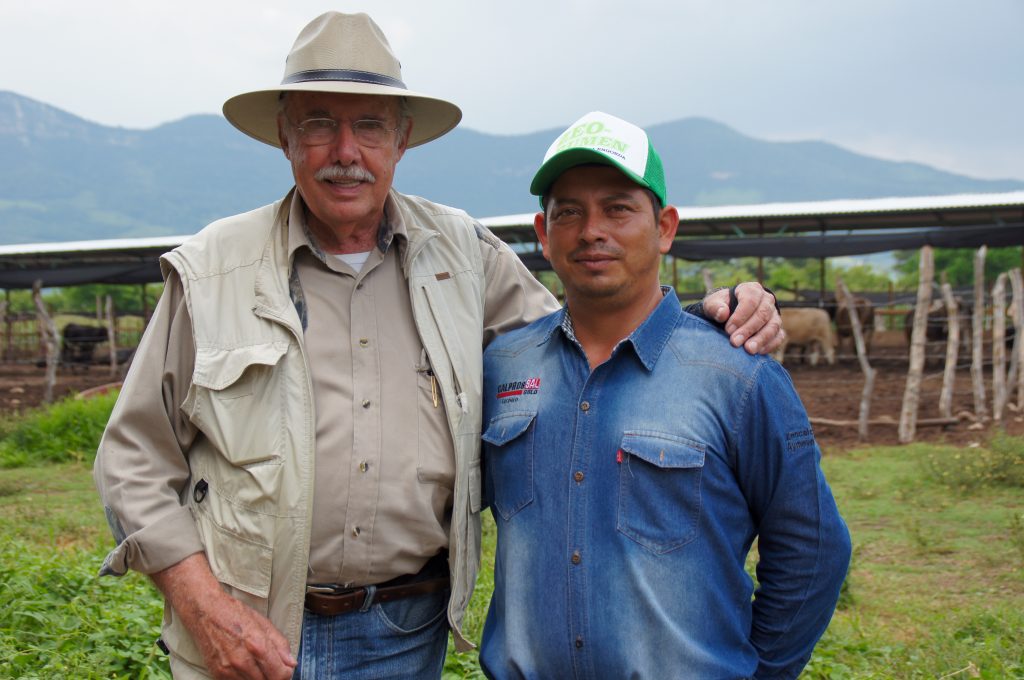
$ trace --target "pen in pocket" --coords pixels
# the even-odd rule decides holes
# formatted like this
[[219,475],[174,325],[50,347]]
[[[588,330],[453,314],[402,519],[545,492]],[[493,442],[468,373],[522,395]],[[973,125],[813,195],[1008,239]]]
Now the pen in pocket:
[[435,375],[431,369],[428,368],[426,372],[430,379],[431,385],[431,395],[434,408],[438,408],[439,404],[439,399],[437,381]]

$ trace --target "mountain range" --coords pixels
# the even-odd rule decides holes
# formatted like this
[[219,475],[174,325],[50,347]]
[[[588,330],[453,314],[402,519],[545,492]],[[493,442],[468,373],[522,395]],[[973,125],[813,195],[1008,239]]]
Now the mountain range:
[[[196,115],[145,130],[103,126],[12,92],[0,91],[0,244],[190,234],[214,219],[260,206],[281,197],[291,185],[290,169],[279,150],[252,140],[215,115]],[[1013,180],[982,180],[939,170],[917,163],[888,161],[857,154],[825,142],[772,142],[751,138],[710,119],[689,118],[648,127],[649,135],[664,161],[670,203],[685,206],[1013,191],[1024,189],[1024,182]],[[478,217],[531,212],[538,207],[527,186],[550,142],[562,131],[556,128],[523,135],[495,136],[460,127],[438,140],[408,151],[398,167],[394,184],[399,190],[463,208]]]

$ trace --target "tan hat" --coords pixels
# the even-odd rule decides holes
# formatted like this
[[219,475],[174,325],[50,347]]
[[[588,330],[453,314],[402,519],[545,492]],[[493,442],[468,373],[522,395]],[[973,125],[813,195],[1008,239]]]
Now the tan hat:
[[455,127],[461,119],[461,110],[450,102],[407,90],[401,79],[401,66],[382,31],[368,15],[328,12],[316,18],[301,31],[286,60],[284,77],[280,86],[238,95],[224,102],[223,112],[228,121],[241,131],[265,143],[279,147],[277,124],[278,103],[281,92],[296,91],[399,96],[407,99],[414,123],[408,146],[416,146],[438,138]]

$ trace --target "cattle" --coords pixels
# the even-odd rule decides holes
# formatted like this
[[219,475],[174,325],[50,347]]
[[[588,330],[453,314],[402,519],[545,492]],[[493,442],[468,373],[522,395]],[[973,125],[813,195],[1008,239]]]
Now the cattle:
[[798,345],[811,350],[810,363],[814,366],[817,362],[817,351],[823,350],[829,365],[835,365],[835,355],[833,335],[829,315],[824,309],[805,307],[788,307],[782,309],[782,320],[786,333],[783,343],[773,355],[782,364],[788,347]]
[[108,340],[107,332],[105,328],[72,323],[68,323],[64,328],[62,333],[61,356],[61,362],[66,365],[88,365],[93,363],[96,346]]
[[[859,320],[866,353],[870,353],[871,343],[874,326],[874,312],[872,302],[867,298],[860,296],[853,296],[853,306]],[[844,339],[850,338],[851,353],[855,352],[855,345],[850,314],[844,299],[831,308],[835,313],[830,312],[836,323],[836,339],[838,350],[842,351]]]
[[[934,300],[929,310],[925,326],[925,340],[926,346],[932,344],[932,351],[926,351],[926,360],[940,361],[944,355],[944,350],[938,350],[935,345],[946,345],[949,333],[948,313],[944,304],[941,300]],[[971,319],[973,307],[971,302],[956,298],[957,308],[957,321],[960,331],[960,352],[968,351],[971,338]],[[904,317],[904,331],[908,348],[911,344],[915,313],[915,309],[910,309]]]
[[[925,343],[946,343],[949,335],[949,322],[947,310],[943,302],[935,299],[930,307],[926,323]],[[968,351],[973,335],[973,301],[957,298],[957,320],[960,330],[960,345],[961,351]],[[1015,337],[1015,331],[1012,306],[1010,306],[1005,329],[1005,343],[1007,350],[1012,351]],[[904,317],[904,331],[908,346],[911,342],[915,311],[911,308]],[[990,319],[989,324],[983,333],[987,335],[991,333]]]

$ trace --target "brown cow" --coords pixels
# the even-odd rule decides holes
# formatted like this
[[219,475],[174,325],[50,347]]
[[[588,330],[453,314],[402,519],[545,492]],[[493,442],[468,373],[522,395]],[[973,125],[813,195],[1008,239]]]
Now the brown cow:
[[[874,325],[874,314],[872,302],[867,298],[860,296],[853,296],[854,309],[860,322],[865,345],[865,352],[870,354],[871,342]],[[835,309],[835,316],[837,346],[841,354],[844,339],[850,338],[851,354],[856,352],[851,320],[845,299],[839,302]]]

